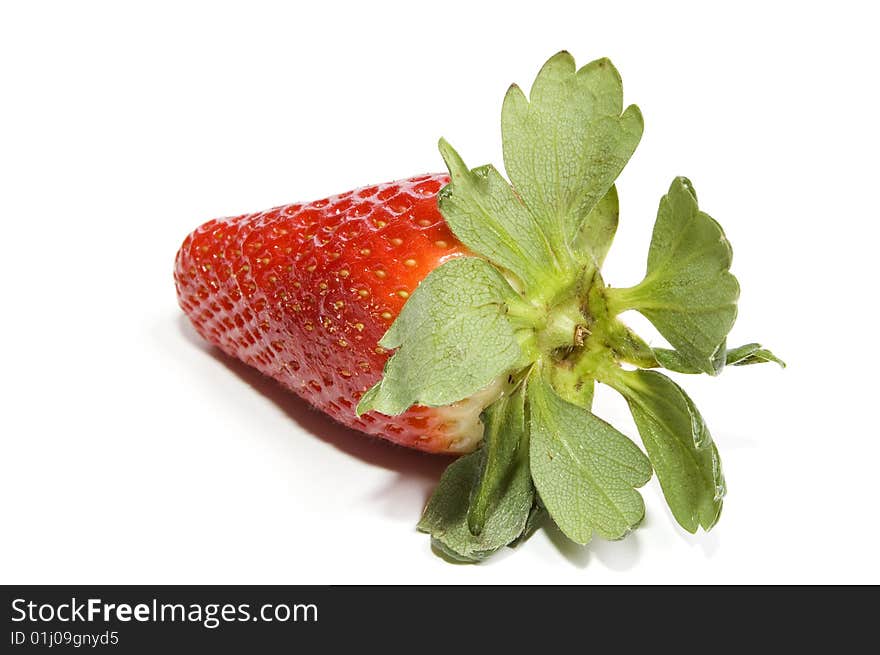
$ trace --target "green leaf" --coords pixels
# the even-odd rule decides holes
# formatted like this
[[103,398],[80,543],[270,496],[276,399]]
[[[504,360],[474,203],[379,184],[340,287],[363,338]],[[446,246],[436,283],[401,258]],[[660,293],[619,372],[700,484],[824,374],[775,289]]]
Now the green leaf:
[[509,184],[491,164],[469,171],[459,154],[442,138],[438,146],[450,172],[451,182],[439,193],[438,206],[447,223],[458,238],[472,250],[517,275],[529,290],[545,284],[566,267],[566,262],[558,262],[541,227],[518,198]]
[[594,394],[594,380],[570,368],[563,366],[554,366],[546,370],[550,383],[556,393],[564,400],[587,410],[591,410]]
[[465,398],[489,385],[496,377],[505,373],[521,362],[522,353],[513,328],[507,318],[508,305],[518,305],[524,303],[500,273],[484,260],[469,257],[450,260],[430,273],[419,285],[379,344],[385,348],[398,350],[387,360],[381,381],[364,394],[357,408],[358,415],[373,410],[397,416],[415,403],[431,406],[444,406]]
[[785,362],[773,354],[770,350],[762,348],[759,344],[749,344],[727,352],[727,362],[729,365],[740,366],[771,362],[777,364],[784,369],[787,366]]
[[608,343],[617,357],[640,368],[650,368],[657,365],[656,357],[653,349],[637,334],[627,326],[615,318],[609,321],[607,326],[608,338]]
[[520,384],[512,393],[501,397],[484,411],[481,418],[484,425],[483,445],[481,451],[481,468],[478,481],[471,499],[467,520],[471,534],[479,535],[483,530],[489,515],[497,508],[504,505],[502,500],[512,489],[514,493],[526,487],[531,488],[528,459],[528,433],[525,415],[525,384]]
[[472,491],[480,476],[481,454],[478,450],[455,461],[446,469],[419,522],[418,529],[431,535],[436,547],[448,556],[461,562],[477,562],[517,539],[524,532],[533,503],[534,493],[528,470],[527,459],[509,479],[502,494],[498,496],[479,534],[475,536],[468,527],[468,509]]
[[[732,349],[726,350],[725,362],[726,366],[742,366],[760,363],[775,362],[784,368],[786,364],[769,350],[765,349],[759,344],[751,343]],[[659,365],[668,370],[680,373],[691,374],[697,374],[703,372],[688,364],[685,360],[677,351],[663,348],[654,348],[653,351]]]
[[540,497],[556,524],[573,541],[584,544],[590,541],[593,530],[606,539],[619,539],[641,522],[644,515],[644,502],[635,488],[644,485],[651,477],[651,465],[642,452],[625,436],[587,410],[562,400],[542,378],[540,374],[535,374],[529,385],[530,431],[530,456],[532,477]]
[[648,318],[679,353],[688,365],[711,375],[717,374],[715,355],[722,345],[736,318],[739,287],[737,280],[729,271],[732,258],[732,250],[719,223],[698,209],[695,193],[688,179],[680,177],[674,180],[667,194],[661,200],[649,253],[646,278],[638,285],[628,289],[608,289],[609,306],[617,313],[629,309],[636,309]]
[[534,502],[534,492],[529,470],[528,432],[525,420],[525,392],[523,384],[507,395],[503,396],[483,412],[484,444],[482,449],[453,463],[444,474],[423,515],[418,528],[431,534],[436,546],[449,556],[461,561],[478,561],[521,537],[527,528]]
[[536,497],[531,509],[523,532],[513,541],[507,546],[511,548],[515,548],[530,538],[537,530],[541,528],[549,517],[549,514],[544,506],[537,497]]
[[702,418],[691,400],[677,384],[657,371],[619,371],[617,380],[623,383],[614,385],[626,398],[636,424],[669,506],[678,523],[693,534],[701,526],[708,531],[717,521],[721,511],[725,487],[718,451]]
[[505,97],[502,112],[502,132],[505,169],[515,189],[531,212],[540,221],[557,252],[564,252],[579,234],[590,212],[609,190],[635,149],[642,135],[643,121],[638,108],[631,104],[624,112],[620,74],[607,59],[596,60],[577,70],[572,55],[561,51],[545,63],[532,86],[528,99],[516,85],[510,87]]
[[713,370],[711,374],[717,376],[722,372],[726,365],[727,341],[726,335],[725,337],[719,345],[712,357],[711,362]]
[[616,187],[612,186],[602,199],[588,215],[574,244],[574,251],[586,254],[598,270],[602,265],[613,241],[617,229],[619,218],[619,202]]

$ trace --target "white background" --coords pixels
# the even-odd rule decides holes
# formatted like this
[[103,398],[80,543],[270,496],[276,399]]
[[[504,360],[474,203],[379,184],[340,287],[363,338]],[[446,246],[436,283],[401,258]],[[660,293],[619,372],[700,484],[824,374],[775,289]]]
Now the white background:
[[[146,3],[4,3],[0,18],[0,219],[2,223],[2,453],[0,465],[0,582],[8,583],[727,582],[879,582],[876,476],[880,475],[877,384],[878,116],[876,21],[864,3],[732,3],[596,3],[523,3]],[[654,480],[644,490],[648,514],[644,526],[623,542],[574,547],[557,534],[539,534],[524,546],[481,566],[454,566],[436,557],[413,525],[446,460],[387,446],[336,426],[249,369],[223,359],[200,342],[176,305],[171,271],[175,251],[185,235],[203,221],[443,168],[434,143],[443,134],[471,163],[500,162],[499,110],[503,93],[513,80],[528,86],[544,59],[566,47],[582,62],[608,55],[623,74],[626,101],[639,103],[647,121],[644,139],[619,182],[623,217],[605,279],[620,287],[641,278],[657,201],[675,174],[691,176],[703,207],[725,225],[743,292],[731,343],[761,340],[791,364],[785,372],[771,365],[729,370],[720,379],[684,379],[714,433],[725,462],[729,493],[720,525],[712,533],[689,536],[674,524]],[[599,393],[596,411],[634,435],[624,404],[609,393]]]

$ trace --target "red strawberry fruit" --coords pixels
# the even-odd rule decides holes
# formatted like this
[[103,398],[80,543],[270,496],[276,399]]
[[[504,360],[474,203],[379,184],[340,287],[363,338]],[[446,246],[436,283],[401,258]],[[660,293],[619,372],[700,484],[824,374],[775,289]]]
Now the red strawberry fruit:
[[424,451],[461,453],[473,450],[482,434],[478,416],[492,393],[443,408],[416,406],[397,417],[371,413],[358,417],[353,411],[364,391],[377,382],[389,353],[377,344],[420,281],[438,265],[469,252],[449,230],[437,208],[437,193],[448,181],[446,174],[433,174],[367,187],[309,203],[293,204],[258,213],[208,221],[188,236],[177,254],[174,274],[179,302],[201,336],[224,351],[269,375],[333,418],[349,427]]
[[[624,107],[620,76],[608,60],[600,59],[577,70],[570,54],[561,51],[543,66],[527,97],[516,85],[509,88],[502,107],[502,139],[507,180],[492,165],[469,169],[455,150],[441,138],[440,151],[449,171],[356,190],[307,204],[292,204],[260,213],[208,221],[186,238],[176,257],[175,278],[179,302],[202,338],[274,378],[336,420],[355,429],[427,452],[460,454],[443,475],[418,524],[442,555],[458,561],[475,562],[524,539],[543,521],[551,519],[570,540],[584,545],[594,536],[619,540],[641,522],[645,507],[638,489],[655,473],[676,521],[689,532],[711,529],[718,520],[726,487],[718,450],[696,405],[678,384],[655,369],[716,376],[726,367],[780,360],[756,343],[728,350],[726,338],[736,318],[739,284],[730,271],[732,252],[720,224],[699,208],[692,183],[677,176],[660,202],[643,281],[630,288],[607,286],[600,271],[617,227],[619,211],[615,181],[641,139],[643,123],[637,106]],[[626,399],[645,450],[591,412],[595,383],[613,388]],[[619,319],[628,309],[643,313],[672,347],[651,347]]]

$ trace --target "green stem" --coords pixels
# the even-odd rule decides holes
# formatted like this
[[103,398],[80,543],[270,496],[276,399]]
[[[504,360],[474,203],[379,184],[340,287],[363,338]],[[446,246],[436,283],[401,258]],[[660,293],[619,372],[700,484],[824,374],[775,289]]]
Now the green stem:
[[559,365],[549,368],[549,381],[558,395],[568,402],[589,410],[592,406],[593,392],[593,379],[580,375],[572,368],[566,366]]
[[547,311],[524,300],[523,301],[509,303],[507,309],[507,316],[511,318],[518,327],[525,327],[539,329],[543,327],[547,321]]
[[539,359],[540,355],[540,351],[538,345],[537,338],[534,330],[521,329],[516,331],[515,335],[522,353],[522,360],[520,363],[523,367]]
[[593,378],[604,383],[614,376],[614,370],[620,370],[619,365],[614,360],[611,351],[606,348],[586,348],[574,363],[572,370],[574,376],[579,379]]
[[640,285],[626,288],[616,288],[608,287],[605,289],[606,307],[609,315],[616,316],[625,311],[638,308],[640,304],[638,297],[638,293]]
[[541,350],[548,354],[559,348],[576,345],[579,328],[585,324],[585,320],[578,297],[574,296],[549,310],[549,316],[546,325],[539,335],[539,343]]

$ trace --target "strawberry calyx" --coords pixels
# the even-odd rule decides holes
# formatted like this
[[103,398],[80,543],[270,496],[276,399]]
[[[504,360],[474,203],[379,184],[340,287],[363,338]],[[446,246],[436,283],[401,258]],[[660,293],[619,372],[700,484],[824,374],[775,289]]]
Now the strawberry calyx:
[[[446,406],[490,388],[497,389],[482,412],[483,444],[448,467],[426,508],[418,528],[431,534],[438,551],[457,561],[479,561],[507,545],[521,542],[547,516],[573,541],[586,544],[594,535],[619,540],[642,521],[645,506],[638,490],[655,472],[675,518],[686,530],[710,529],[718,519],[726,487],[717,449],[699,412],[680,386],[652,368],[716,375],[726,366],[779,360],[756,343],[728,351],[725,342],[735,319],[740,285],[730,272],[731,250],[720,224],[699,209],[693,185],[687,178],[675,178],[659,206],[644,281],[626,290],[607,286],[600,270],[617,228],[619,207],[615,181],[641,139],[643,123],[637,106],[624,107],[620,75],[606,58],[577,69],[570,54],[561,51],[542,67],[527,97],[515,84],[506,94],[502,110],[502,138],[507,179],[491,164],[470,169],[443,138],[438,145],[451,179],[438,195],[438,206],[449,228],[475,256],[452,259],[432,271],[419,285],[378,345],[392,351],[380,381],[364,393],[356,411],[398,415],[414,405]],[[609,385],[627,399],[647,455],[623,434],[591,412],[595,382]],[[618,315],[630,309],[643,313],[674,348],[653,348],[622,322]]]

